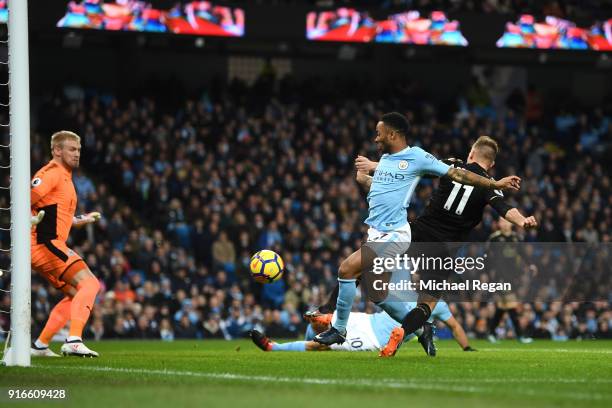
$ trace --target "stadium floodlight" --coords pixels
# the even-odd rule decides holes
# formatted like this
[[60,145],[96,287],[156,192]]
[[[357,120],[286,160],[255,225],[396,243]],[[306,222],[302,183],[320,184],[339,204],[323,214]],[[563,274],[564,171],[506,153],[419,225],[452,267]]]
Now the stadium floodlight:
[[27,0],[9,0],[8,39],[9,63],[10,144],[11,160],[11,317],[10,337],[11,341],[10,353],[4,356],[5,365],[26,366],[31,365],[30,350],[31,290],[30,249],[30,165],[29,80]]

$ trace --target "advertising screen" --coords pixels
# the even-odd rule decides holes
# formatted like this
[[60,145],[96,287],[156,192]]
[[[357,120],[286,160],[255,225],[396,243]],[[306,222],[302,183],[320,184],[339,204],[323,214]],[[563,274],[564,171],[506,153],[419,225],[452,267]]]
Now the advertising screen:
[[503,36],[497,40],[497,46],[501,48],[525,48],[548,49],[586,50],[607,51],[612,50],[612,19],[602,22],[597,22],[588,28],[581,28],[571,21],[551,16],[547,16],[543,22],[537,22],[533,15],[524,14],[514,23],[508,21]]
[[367,42],[430,45],[467,46],[468,42],[460,31],[460,26],[458,20],[450,20],[443,11],[435,11],[426,16],[417,11],[410,11],[390,15],[382,20],[377,20],[371,17],[368,12],[362,12],[349,8],[339,8],[335,10],[314,12],[308,13],[306,18],[307,22],[306,33],[308,39],[314,41]]
[[119,0],[112,2],[100,0],[84,0],[79,2],[73,1],[67,4],[66,14],[57,23],[57,27],[68,28],[93,29],[115,31],[160,32],[209,36],[240,37],[244,35],[245,25],[245,15],[242,9],[215,5],[208,1],[194,1],[186,3],[178,3],[170,9],[157,9],[150,2],[131,0]]

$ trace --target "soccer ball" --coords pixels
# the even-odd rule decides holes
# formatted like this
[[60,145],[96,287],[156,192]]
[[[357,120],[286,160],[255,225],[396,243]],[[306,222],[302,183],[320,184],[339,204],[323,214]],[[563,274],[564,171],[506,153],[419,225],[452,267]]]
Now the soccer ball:
[[256,282],[263,283],[271,283],[281,278],[284,270],[284,263],[281,257],[273,251],[264,249],[256,253],[251,257],[250,266],[251,273]]

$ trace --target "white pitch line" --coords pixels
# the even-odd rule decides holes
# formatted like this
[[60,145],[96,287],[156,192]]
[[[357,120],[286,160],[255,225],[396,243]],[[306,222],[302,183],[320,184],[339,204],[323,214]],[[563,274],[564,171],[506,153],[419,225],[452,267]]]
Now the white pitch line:
[[399,388],[428,390],[439,391],[450,391],[472,393],[477,393],[486,392],[485,388],[457,386],[453,386],[430,384],[424,384],[416,382],[398,382],[394,379],[382,379],[377,381],[354,379],[348,380],[306,378],[251,375],[247,375],[228,373],[211,373],[187,371],[138,369],[126,368],[91,366],[36,366],[36,368],[71,370],[77,370],[134,374],[158,375],[163,376],[180,376],[205,378],[222,380],[239,381],[243,380],[248,381],[295,383],[319,385],[361,386],[398,389]]
[[556,383],[575,384],[584,384],[588,383],[607,384],[612,383],[612,378],[604,379],[592,379],[552,378],[485,378],[481,379],[473,378],[464,379],[458,378],[436,378],[435,382],[458,382],[463,383],[467,382],[490,383],[494,384],[497,383],[541,383],[552,384]]
[[[346,380],[269,376],[226,373],[212,373],[170,370],[158,370],[94,366],[34,366],[37,368],[67,370],[76,370],[133,374],[140,374],[178,377],[179,376],[234,381],[252,381],[308,384],[315,385],[334,385],[356,387],[369,387],[381,389],[406,389],[466,393],[491,393],[497,391],[489,388],[470,386],[460,386],[456,385],[424,383],[420,380],[398,382],[396,379],[386,379],[382,378],[375,381],[370,380],[354,379]],[[475,379],[464,380],[460,379],[436,379],[435,382],[468,382],[501,383],[514,382],[521,383],[536,383],[543,382],[547,383],[562,382],[572,383],[572,379],[550,379],[539,381],[532,381],[532,379],[485,379],[481,380]],[[556,391],[549,395],[564,398],[582,400],[591,400],[610,399],[609,395],[593,393],[581,393],[577,392],[561,393]],[[531,396],[545,396],[539,391],[521,389],[512,391],[513,393]],[[578,379],[575,383],[582,383]]]
[[523,348],[480,348],[477,350],[488,352],[492,351],[495,352],[502,352],[506,351],[515,352],[555,352],[562,353],[601,354],[612,354],[612,350],[592,350],[562,349],[564,348],[553,349],[531,348],[527,345]]

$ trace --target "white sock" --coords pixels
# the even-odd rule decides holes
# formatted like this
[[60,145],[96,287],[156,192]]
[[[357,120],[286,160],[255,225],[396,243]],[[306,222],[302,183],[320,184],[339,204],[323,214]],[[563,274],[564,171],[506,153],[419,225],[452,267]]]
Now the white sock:
[[67,339],[68,342],[77,341],[82,342],[82,341],[81,337],[75,336],[69,336]]
[[46,344],[42,342],[38,339],[37,339],[34,344],[36,347],[41,348],[48,348],[48,344]]

